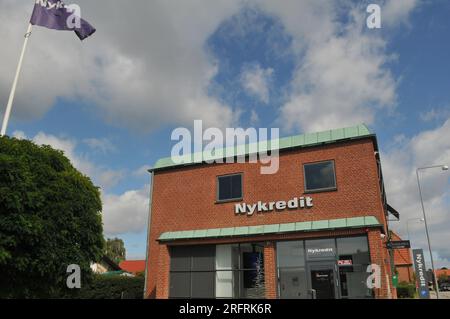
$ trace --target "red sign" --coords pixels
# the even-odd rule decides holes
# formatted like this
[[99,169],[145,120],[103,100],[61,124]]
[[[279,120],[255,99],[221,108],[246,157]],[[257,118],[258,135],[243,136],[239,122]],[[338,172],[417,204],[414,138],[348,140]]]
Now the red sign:
[[352,265],[352,260],[338,260],[338,265]]

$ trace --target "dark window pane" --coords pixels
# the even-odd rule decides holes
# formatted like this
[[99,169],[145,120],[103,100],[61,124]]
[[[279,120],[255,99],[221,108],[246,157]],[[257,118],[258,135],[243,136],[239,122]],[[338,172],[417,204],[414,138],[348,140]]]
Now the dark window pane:
[[364,268],[358,267],[339,267],[339,273],[341,285],[341,296],[344,298],[354,299],[363,298],[372,298],[372,294],[371,289],[368,288],[366,282],[369,275]]
[[192,280],[192,298],[215,298],[215,289],[214,285],[215,281],[215,271],[209,272],[191,272]]
[[303,241],[287,241],[283,242],[277,242],[277,255],[278,267],[300,267],[305,265],[304,246]]
[[231,185],[232,185],[230,177],[219,177],[218,181],[219,193],[219,200],[223,200],[230,199],[232,195],[232,189]]
[[224,176],[218,177],[218,200],[222,200],[237,199],[242,197],[242,175],[238,174],[240,175],[236,175]]
[[191,281],[190,277],[191,273],[187,272],[177,272],[173,273],[170,273],[170,287],[169,294],[171,298],[189,298],[190,296],[190,289]]
[[334,161],[328,161],[326,162],[307,164],[304,165],[305,179],[305,184],[306,190],[314,190],[332,188],[336,187],[334,167]]
[[263,274],[264,266],[263,253],[259,252],[243,252],[242,257],[243,257],[244,279],[244,288],[253,288],[259,283],[263,282],[264,278]]
[[170,270],[173,271],[190,271],[191,269],[191,255],[189,251],[190,250],[185,248],[187,247],[178,246],[180,247],[176,246],[170,248],[171,265]]
[[369,264],[370,260],[367,238],[364,236],[360,237],[337,238],[337,246],[339,257],[340,262],[341,260],[341,265],[346,265]]
[[232,177],[232,198],[241,198],[242,196],[242,176],[240,175],[235,175],[233,176]]
[[216,250],[214,245],[210,245],[206,246],[202,246],[190,247],[189,249],[192,256],[192,270],[195,271],[211,271],[215,270],[215,250]]

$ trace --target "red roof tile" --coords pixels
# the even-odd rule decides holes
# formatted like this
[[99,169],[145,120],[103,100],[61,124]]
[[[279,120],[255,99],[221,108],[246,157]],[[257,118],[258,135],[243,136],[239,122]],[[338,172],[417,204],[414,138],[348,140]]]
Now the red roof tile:
[[445,275],[449,277],[450,277],[450,269],[437,269],[436,271],[435,269],[437,277],[442,276],[440,275]]
[[145,271],[145,260],[127,260],[120,262],[120,264],[119,265],[122,270],[132,273],[136,273]]

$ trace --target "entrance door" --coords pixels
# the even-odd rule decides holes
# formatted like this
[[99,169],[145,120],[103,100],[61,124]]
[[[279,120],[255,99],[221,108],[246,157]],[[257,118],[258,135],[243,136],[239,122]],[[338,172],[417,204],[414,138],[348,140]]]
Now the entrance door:
[[310,278],[311,286],[313,294],[313,298],[322,299],[335,299],[337,292],[337,281],[334,264],[316,264],[310,266]]

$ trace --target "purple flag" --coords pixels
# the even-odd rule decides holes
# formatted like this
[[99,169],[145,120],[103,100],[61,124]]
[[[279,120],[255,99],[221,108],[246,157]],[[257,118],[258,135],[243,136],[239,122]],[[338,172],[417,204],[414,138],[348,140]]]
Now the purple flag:
[[97,30],[80,17],[79,7],[75,5],[66,5],[61,1],[40,0],[36,0],[33,12],[30,21],[31,24],[45,27],[50,29],[70,31],[74,31],[79,38],[83,40],[93,34]]

